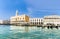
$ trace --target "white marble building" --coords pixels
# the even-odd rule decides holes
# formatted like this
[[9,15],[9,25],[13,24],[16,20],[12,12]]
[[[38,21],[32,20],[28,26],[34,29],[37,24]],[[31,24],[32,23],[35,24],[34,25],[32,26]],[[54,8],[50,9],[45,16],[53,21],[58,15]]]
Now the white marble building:
[[43,21],[44,25],[48,25],[48,24],[52,25],[52,24],[56,26],[59,25],[60,25],[60,16],[56,15],[50,15],[48,16],[44,16]]
[[42,24],[43,20],[42,18],[30,18],[29,21],[30,25],[42,25],[43,23]]

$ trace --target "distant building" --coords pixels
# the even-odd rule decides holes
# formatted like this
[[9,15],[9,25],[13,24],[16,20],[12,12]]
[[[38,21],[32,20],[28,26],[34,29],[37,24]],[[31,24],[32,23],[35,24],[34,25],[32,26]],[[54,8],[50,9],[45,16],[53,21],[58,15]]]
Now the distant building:
[[16,11],[16,15],[11,17],[10,20],[10,24],[22,24],[20,23],[25,24],[23,23],[27,24],[25,23],[29,22],[29,17],[28,16],[24,14],[22,15],[18,15],[18,11]]
[[4,24],[9,25],[10,24],[10,20],[3,20],[3,24],[2,22],[3,26]]
[[51,15],[49,16],[44,16],[43,21],[44,25],[56,25],[54,26],[60,25],[60,16],[56,15]]
[[41,18],[30,18],[29,21],[30,25],[37,25],[42,26],[43,22],[43,19]]
[[3,20],[0,20],[0,24],[3,24]]

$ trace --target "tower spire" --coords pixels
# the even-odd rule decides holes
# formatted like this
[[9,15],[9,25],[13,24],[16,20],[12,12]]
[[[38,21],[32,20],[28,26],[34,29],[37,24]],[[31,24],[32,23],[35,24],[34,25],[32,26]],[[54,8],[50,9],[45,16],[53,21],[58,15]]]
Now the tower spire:
[[18,16],[18,10],[16,10],[16,16]]

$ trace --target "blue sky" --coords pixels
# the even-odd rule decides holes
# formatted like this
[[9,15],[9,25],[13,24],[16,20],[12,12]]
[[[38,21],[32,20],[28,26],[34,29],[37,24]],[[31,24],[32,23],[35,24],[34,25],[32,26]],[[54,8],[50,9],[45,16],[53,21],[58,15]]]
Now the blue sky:
[[15,15],[15,11],[18,10],[20,15],[22,14],[26,14],[30,16],[31,17],[42,17],[46,15],[50,15],[55,14],[60,15],[60,0],[0,0],[0,19],[9,19],[10,17]]

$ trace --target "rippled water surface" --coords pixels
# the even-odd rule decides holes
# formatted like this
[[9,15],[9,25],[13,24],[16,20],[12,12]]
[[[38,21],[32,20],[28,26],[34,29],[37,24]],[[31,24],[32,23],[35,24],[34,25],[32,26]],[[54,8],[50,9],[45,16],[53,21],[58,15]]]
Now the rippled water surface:
[[0,39],[60,39],[60,28],[56,29],[57,28],[49,29],[45,28],[43,29],[40,27],[31,27],[23,26],[25,27],[21,26],[13,26],[7,25],[9,26],[4,25],[0,25]]

